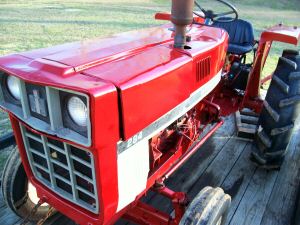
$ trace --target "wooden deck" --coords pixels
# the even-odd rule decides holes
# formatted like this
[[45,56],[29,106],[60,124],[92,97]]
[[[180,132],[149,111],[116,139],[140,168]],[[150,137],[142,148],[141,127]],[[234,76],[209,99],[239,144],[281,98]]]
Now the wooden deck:
[[[189,197],[192,198],[205,186],[221,186],[226,192],[232,196],[232,203],[227,224],[238,225],[244,224],[245,225],[289,225],[295,216],[296,199],[298,194],[300,179],[300,128],[299,124],[292,138],[285,161],[280,171],[276,171],[268,172],[257,168],[250,162],[249,157],[252,147],[251,142],[240,139],[235,136],[235,127],[233,117],[226,118],[225,125],[216,132],[213,137],[208,140],[201,149],[168,180],[167,185],[174,190],[188,192]],[[0,225],[7,225],[18,224],[20,220],[6,208],[1,197],[0,202]],[[172,213],[172,209],[169,201],[159,196],[150,193],[144,200],[148,202],[162,210]],[[76,224],[61,215],[56,215],[45,224],[58,224],[69,225]],[[125,221],[119,221],[117,225],[130,224]]]

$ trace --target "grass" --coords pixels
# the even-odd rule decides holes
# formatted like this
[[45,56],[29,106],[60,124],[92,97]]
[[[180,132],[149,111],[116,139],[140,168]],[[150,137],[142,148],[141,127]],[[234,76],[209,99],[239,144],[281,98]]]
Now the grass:
[[[19,0],[13,1],[6,1],[0,0],[0,55],[46,47],[62,43],[110,35],[114,33],[153,26],[163,22],[153,20],[153,15],[158,11],[169,11],[170,7],[170,0],[116,0],[112,1],[104,0],[91,0],[85,1],[81,0],[48,1],[44,0],[24,1]],[[257,38],[262,30],[267,27],[282,22],[293,25],[300,25],[300,4],[296,4],[298,0],[282,1],[269,0],[262,3],[258,0],[248,1],[244,0],[240,1],[235,0],[235,4],[239,10],[241,18],[245,18],[253,23]],[[221,8],[213,1],[202,1],[204,7]],[[281,46],[275,48],[275,53],[280,53]]]
[[[30,1],[22,0],[0,0],[0,56],[11,53],[46,47],[68,42],[110,35],[115,33],[158,25],[164,22],[154,20],[153,15],[159,11],[170,11],[170,0],[61,0],[63,1],[37,0]],[[284,24],[300,26],[300,7],[299,0],[270,0],[266,1],[256,0],[233,0],[233,2],[239,10],[240,17],[250,21],[254,26],[257,39],[261,31],[270,26],[283,22]],[[275,44],[270,54],[267,65],[264,72],[268,74],[272,72],[277,62],[278,55],[280,55],[283,48],[292,47],[281,44]],[[215,1],[199,1],[204,7],[222,10]],[[4,124],[0,124],[0,135],[10,129],[8,123]],[[6,118],[6,114],[0,111],[0,121]]]

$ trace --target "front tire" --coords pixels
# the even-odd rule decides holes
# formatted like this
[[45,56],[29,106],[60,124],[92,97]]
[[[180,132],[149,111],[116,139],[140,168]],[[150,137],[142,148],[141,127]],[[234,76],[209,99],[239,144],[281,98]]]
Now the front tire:
[[194,199],[188,207],[179,224],[180,225],[221,225],[225,224],[230,206],[231,202],[231,197],[223,192],[225,191],[220,188],[205,187]]
[[[37,204],[38,200],[34,186],[30,183],[27,177],[23,166],[21,160],[17,146],[12,151],[7,161],[3,171],[2,180],[2,185],[1,185],[3,197],[6,204],[15,214],[22,218],[26,218],[30,213],[35,205]],[[38,209],[36,213],[29,218],[29,221],[34,222],[38,221],[46,216],[49,210],[50,206],[47,204],[42,204]]]

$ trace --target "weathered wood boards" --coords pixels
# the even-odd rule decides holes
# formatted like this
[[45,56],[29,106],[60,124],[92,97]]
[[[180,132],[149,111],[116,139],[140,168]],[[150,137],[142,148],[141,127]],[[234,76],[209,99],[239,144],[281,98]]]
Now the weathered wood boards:
[[[167,180],[167,185],[174,190],[179,191],[187,191],[191,198],[197,194],[204,186],[221,186],[226,192],[232,196],[232,204],[228,219],[227,224],[262,225],[286,225],[290,224],[296,202],[296,196],[300,181],[300,130],[297,129],[290,144],[286,159],[280,171],[275,171],[269,172],[257,169],[249,160],[251,149],[251,142],[246,141],[235,136],[235,130],[234,117],[226,118],[225,125],[218,130],[213,137],[209,139],[195,155],[191,158],[177,171]],[[171,214],[172,210],[169,200],[151,193],[143,200]],[[0,201],[0,225],[7,225],[18,224],[19,218],[14,215],[4,205],[1,196]],[[46,225],[74,225],[75,223],[63,216],[57,215],[46,221]],[[125,221],[118,221],[118,225],[130,224]]]
[[[264,213],[263,218],[261,224],[279,225],[284,224],[292,224],[293,215],[296,204],[297,194],[300,188],[300,141],[299,143],[300,135],[300,125],[300,123],[298,127],[296,127],[295,134],[292,138],[289,147],[284,163],[279,173],[270,197]],[[300,220],[300,214],[299,217]]]
[[13,134],[14,133],[10,133],[6,134],[0,137],[0,150],[4,149],[14,144],[15,144],[15,138]]

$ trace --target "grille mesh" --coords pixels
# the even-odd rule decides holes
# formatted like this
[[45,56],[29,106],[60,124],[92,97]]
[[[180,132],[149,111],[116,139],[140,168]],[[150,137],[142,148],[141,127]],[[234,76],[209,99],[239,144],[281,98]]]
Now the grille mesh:
[[31,168],[37,180],[38,180],[57,194],[66,199],[94,213],[98,213],[99,207],[96,184],[94,162],[93,156],[90,152],[73,146],[32,132],[24,126],[20,124],[25,147]]

